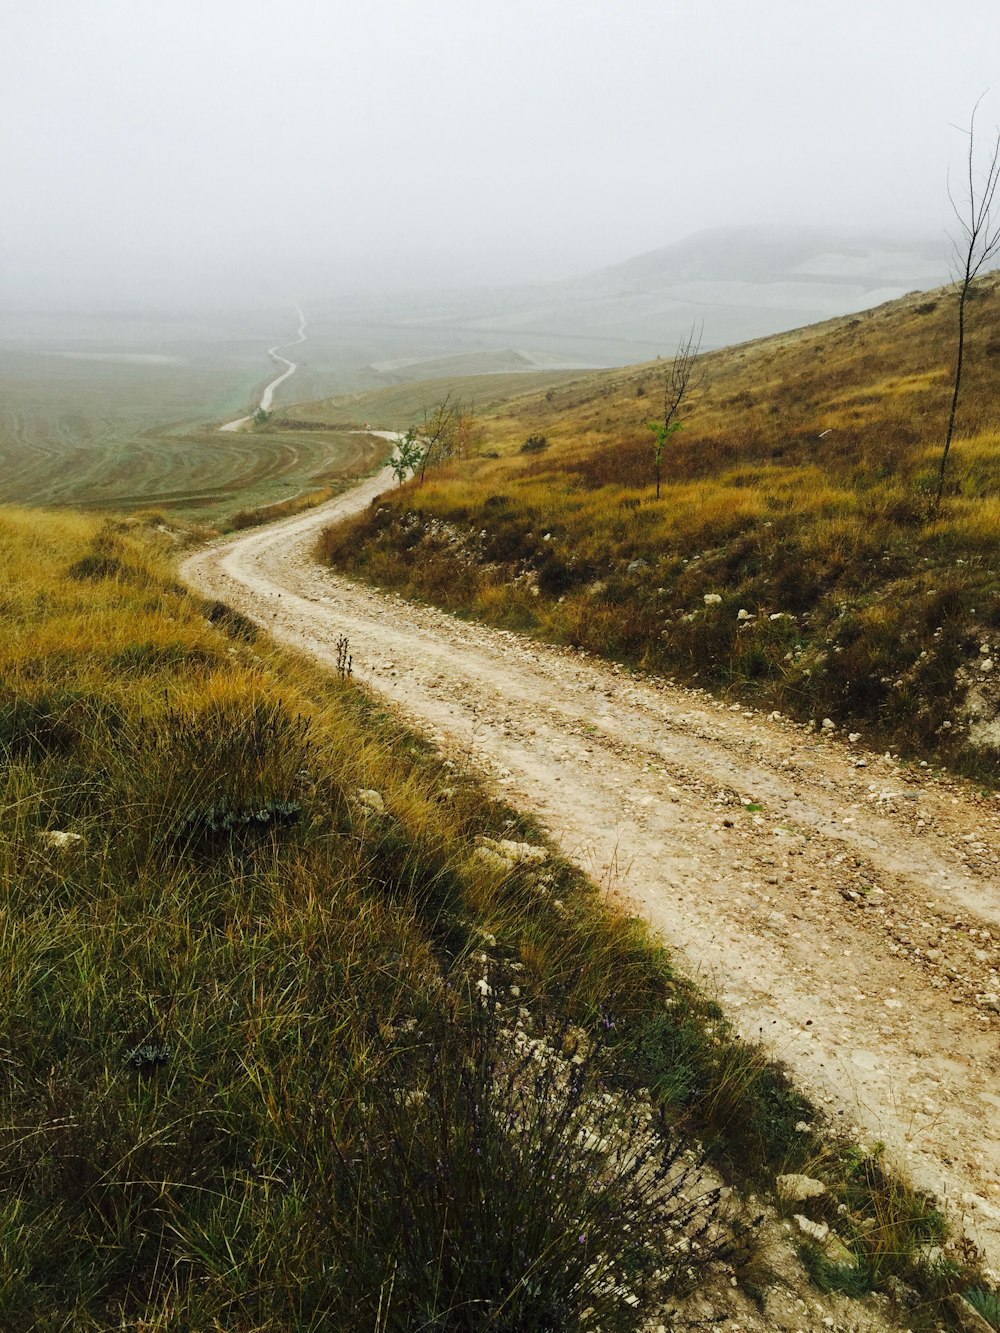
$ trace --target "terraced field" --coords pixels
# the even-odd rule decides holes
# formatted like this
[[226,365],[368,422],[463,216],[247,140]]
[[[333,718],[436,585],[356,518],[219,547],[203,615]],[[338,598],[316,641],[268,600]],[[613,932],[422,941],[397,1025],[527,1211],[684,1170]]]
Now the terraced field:
[[209,522],[223,522],[235,508],[276,504],[314,486],[330,485],[377,462],[383,447],[336,429],[280,427],[219,434],[219,423],[251,407],[262,384],[273,376],[273,365],[262,353],[259,338],[225,342],[185,341],[168,344],[169,350],[145,351],[141,340],[116,343],[129,351],[103,351],[70,339],[67,345],[0,345],[0,503],[97,508],[163,507],[196,513]]
[[263,427],[221,433],[218,426],[253,410],[276,368],[265,349],[295,335],[295,315],[271,311],[224,323],[129,319],[93,320],[62,317],[6,318],[0,326],[0,503],[93,509],[167,508],[224,527],[235,512],[275,506],[366,472],[383,460],[385,445],[350,432],[359,425],[404,427],[450,391],[481,411],[523,392],[561,382],[574,371],[530,371],[531,359],[516,353],[482,351],[446,358],[379,363],[378,352],[439,352],[398,331],[394,340],[380,331],[335,327],[323,321],[297,354],[297,373],[276,390],[272,419]]

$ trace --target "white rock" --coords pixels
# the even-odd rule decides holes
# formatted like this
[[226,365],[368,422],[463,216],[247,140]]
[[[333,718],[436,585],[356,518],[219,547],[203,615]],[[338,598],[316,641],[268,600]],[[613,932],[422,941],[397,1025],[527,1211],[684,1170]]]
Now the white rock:
[[981,673],[987,674],[993,671],[994,667],[994,662],[992,658],[987,657],[980,663],[979,668]]
[[832,732],[836,730],[836,724],[829,718],[824,718],[822,722],[822,730],[826,732]]
[[374,789],[359,789],[357,793],[358,803],[365,809],[374,814],[385,814],[385,804],[381,793]]
[[518,866],[544,863],[549,857],[548,849],[523,842],[505,839],[495,839],[483,836],[475,853],[481,859],[501,869],[512,869]]
[[716,593],[709,593],[704,595],[703,601],[705,605],[717,605],[722,603],[722,596]]
[[823,1222],[814,1222],[802,1215],[796,1214],[794,1220],[802,1233],[818,1242],[824,1242],[829,1234],[829,1225]]
[[738,612],[737,617],[737,621],[747,621],[753,619],[753,617],[749,611],[742,607]]
[[819,1197],[827,1193],[827,1186],[821,1181],[803,1174],[790,1173],[776,1176],[776,1189],[779,1199],[788,1203],[800,1202],[812,1198]]
[[851,744],[855,743],[861,739],[861,733],[857,732],[852,732],[848,734],[848,739]]
[[54,850],[65,852],[81,847],[86,843],[83,835],[68,831],[52,830],[43,832],[39,835],[42,842]]

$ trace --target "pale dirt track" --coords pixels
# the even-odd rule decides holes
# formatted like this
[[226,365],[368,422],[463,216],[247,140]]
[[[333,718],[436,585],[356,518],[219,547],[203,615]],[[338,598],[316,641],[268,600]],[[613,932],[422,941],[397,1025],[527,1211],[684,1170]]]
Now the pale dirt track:
[[638,905],[748,1037],[761,1036],[836,1121],[886,1143],[918,1182],[934,1190],[1000,1268],[1000,906],[1000,801],[956,780],[941,781],[848,744],[654,680],[639,680],[611,665],[457,619],[339,578],[316,564],[311,551],[322,526],[363,506],[393,483],[387,470],[319,510],[203,548],[185,561],[181,572],[199,590],[239,608],[284,641],[332,666],[339,635],[349,637],[356,676],[382,691],[445,747],[471,756],[501,783],[507,799],[536,811],[572,860]]

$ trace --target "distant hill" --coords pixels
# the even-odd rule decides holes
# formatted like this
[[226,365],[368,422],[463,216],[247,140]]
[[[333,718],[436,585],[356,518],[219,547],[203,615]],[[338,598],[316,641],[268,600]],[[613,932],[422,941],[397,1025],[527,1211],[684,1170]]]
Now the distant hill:
[[836,228],[734,226],[708,229],[683,240],[576,279],[550,284],[410,300],[401,316],[409,326],[468,334],[475,332],[495,345],[577,349],[581,362],[639,360],[669,350],[693,324],[704,327],[704,347],[719,347],[869,308],[914,290],[937,286],[948,279],[948,242],[944,236],[905,236]]

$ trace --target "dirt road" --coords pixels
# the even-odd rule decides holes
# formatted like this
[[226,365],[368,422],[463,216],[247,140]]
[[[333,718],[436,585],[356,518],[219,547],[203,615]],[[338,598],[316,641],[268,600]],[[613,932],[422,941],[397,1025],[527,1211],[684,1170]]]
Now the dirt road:
[[[285,366],[287,368],[264,387],[258,409],[267,413],[271,408],[275,389],[283,382],[294,374],[299,364],[278,354],[279,347],[289,347],[297,345],[307,340],[305,315],[297,304],[295,307],[299,320],[296,338],[286,343],[281,343],[267,349],[267,354],[272,360]],[[219,430],[223,432],[234,432],[253,419],[251,414],[220,425]]]
[[199,590],[237,606],[281,639],[332,665],[338,636],[348,635],[357,675],[393,699],[446,748],[461,750],[491,771],[509,799],[537,811],[570,858],[639,905],[748,1037],[760,1035],[831,1115],[870,1142],[881,1139],[918,1182],[934,1190],[1000,1268],[1000,800],[865,750],[863,737],[854,743],[658,681],[638,679],[612,665],[462,621],[349,582],[316,565],[310,553],[319,529],[392,485],[387,471],[319,510],[205,548],[187,559],[181,572]]

